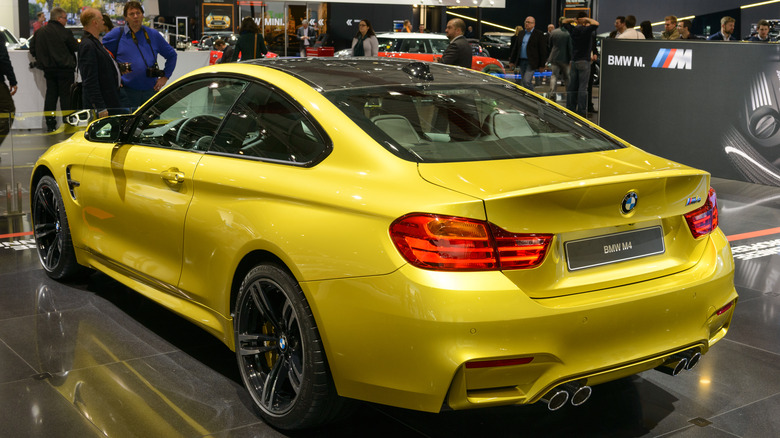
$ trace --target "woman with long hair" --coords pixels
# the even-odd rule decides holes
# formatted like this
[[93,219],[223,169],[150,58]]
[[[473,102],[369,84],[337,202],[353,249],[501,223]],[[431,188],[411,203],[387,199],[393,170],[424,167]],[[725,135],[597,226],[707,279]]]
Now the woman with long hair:
[[267,53],[267,51],[263,36],[259,34],[257,25],[252,17],[245,17],[241,23],[239,31],[239,37],[230,60],[232,62],[239,60],[239,53],[241,61],[250,59],[263,58]]
[[359,29],[352,41],[352,56],[378,56],[378,40],[372,27],[370,21],[364,19],[359,22]]
[[654,35],[653,35],[651,22],[646,20],[640,23],[640,29],[642,34],[644,35],[645,39],[654,39]]

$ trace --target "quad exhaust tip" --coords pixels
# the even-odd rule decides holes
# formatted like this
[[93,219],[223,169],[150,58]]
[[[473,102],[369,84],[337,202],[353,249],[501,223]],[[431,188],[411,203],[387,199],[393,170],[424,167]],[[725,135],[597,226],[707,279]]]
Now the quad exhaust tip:
[[592,393],[592,388],[589,386],[576,384],[571,382],[563,385],[566,390],[572,395],[570,397],[572,406],[579,406],[585,403],[590,397]]
[[549,411],[555,411],[559,409],[565,405],[569,398],[569,393],[559,387],[553,389],[542,397],[542,401],[547,404]]
[[590,397],[592,393],[592,388],[589,386],[581,385],[573,382],[569,382],[555,388],[542,397],[542,401],[547,404],[549,411],[555,411],[562,408],[569,400],[573,406],[578,406],[584,404]]
[[660,366],[655,368],[657,370],[669,375],[675,376],[684,370],[689,370],[695,367],[698,363],[701,357],[701,353],[696,349],[692,349],[672,355]]

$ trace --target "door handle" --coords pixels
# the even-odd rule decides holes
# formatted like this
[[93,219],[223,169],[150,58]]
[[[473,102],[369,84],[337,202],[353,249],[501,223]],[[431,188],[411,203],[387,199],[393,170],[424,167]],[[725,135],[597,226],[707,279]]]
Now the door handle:
[[177,185],[183,183],[185,178],[185,174],[176,168],[172,168],[160,173],[163,180],[170,184]]

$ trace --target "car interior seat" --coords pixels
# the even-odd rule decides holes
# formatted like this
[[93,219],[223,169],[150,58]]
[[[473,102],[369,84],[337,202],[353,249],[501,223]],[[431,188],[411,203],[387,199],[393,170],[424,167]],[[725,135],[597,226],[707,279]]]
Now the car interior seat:
[[408,119],[402,116],[393,114],[382,115],[374,116],[371,120],[374,124],[394,140],[404,146],[408,146],[421,143],[421,139],[411,123]]
[[493,136],[499,139],[521,136],[532,136],[537,133],[531,127],[523,113],[519,111],[512,110],[508,111],[495,111],[489,114],[483,125],[483,131],[486,136]]

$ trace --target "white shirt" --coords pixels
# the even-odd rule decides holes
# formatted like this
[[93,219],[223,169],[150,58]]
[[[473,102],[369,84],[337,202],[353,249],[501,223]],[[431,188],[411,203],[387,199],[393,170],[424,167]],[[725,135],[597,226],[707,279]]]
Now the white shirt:
[[624,32],[617,35],[616,38],[621,39],[645,39],[644,35],[633,28],[627,28]]

